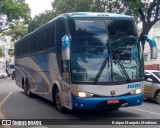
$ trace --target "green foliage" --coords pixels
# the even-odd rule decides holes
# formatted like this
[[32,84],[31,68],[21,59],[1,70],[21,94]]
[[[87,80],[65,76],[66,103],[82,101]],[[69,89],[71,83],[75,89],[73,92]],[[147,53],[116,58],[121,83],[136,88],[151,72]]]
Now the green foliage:
[[14,50],[8,52],[10,53],[8,54],[10,57],[14,56]]
[[8,21],[23,19],[28,19],[30,16],[30,10],[28,6],[25,2],[25,0],[0,0],[3,1],[4,4],[0,9],[1,14],[3,14],[7,15]]
[[[160,0],[151,0],[153,1],[147,0],[102,0],[54,0],[52,3],[53,11],[51,11],[53,15],[52,14],[52,18],[53,18],[58,15],[63,13],[74,12],[89,12],[87,11],[96,12],[102,12],[117,13],[121,13],[129,15],[134,16],[134,17],[138,24],[138,22],[142,21],[143,25],[142,35],[143,34],[148,34],[148,33],[151,28],[156,22],[160,20]],[[51,19],[47,12],[37,16],[30,22],[29,27],[29,31],[32,31],[46,22],[50,19]]]
[[21,38],[27,34],[28,32],[28,26],[21,22],[19,23],[18,24],[15,28],[7,30],[8,31],[3,32],[3,35],[11,36],[12,37],[12,41],[15,41]]
[[[16,25],[14,24],[15,22],[16,20],[17,22],[21,19],[22,19],[27,23],[29,21],[30,17],[30,10],[28,4],[25,3],[25,0],[1,0],[0,5],[0,12],[1,16],[0,14],[1,18],[2,18],[6,16],[8,18],[4,21],[3,19],[3,23],[2,25],[2,20],[0,21],[1,23],[0,27],[1,29],[0,33],[1,32],[9,28],[12,28]],[[14,23],[12,22],[14,21]]]
[[99,12],[117,13],[121,13],[134,16],[137,22],[138,20],[138,18],[140,15],[138,11],[138,8],[140,8],[144,6],[141,1],[142,0],[93,0],[93,4],[92,4],[93,6],[91,8],[92,11]]
[[3,50],[0,46],[0,58],[4,56]]
[[160,20],[160,0],[151,0],[153,1],[147,0],[112,0],[93,0],[93,2],[91,10],[94,11],[104,12],[115,13],[121,13],[129,15],[134,16],[134,17],[137,22],[137,23],[141,21],[143,24],[142,36],[143,35],[148,34],[148,33],[151,28],[156,22]]
[[120,13],[120,6],[122,5],[121,2],[123,0],[93,0],[93,6],[91,8],[92,11],[99,12],[103,12],[114,13],[112,12],[116,13]]
[[137,22],[139,20],[141,21],[143,25],[142,29],[142,33],[141,34],[143,35],[148,34],[148,33],[153,25],[158,21],[160,20],[160,0],[151,0],[153,1],[147,0],[136,0],[132,1],[128,0],[123,0],[127,8],[126,13],[127,14],[132,15],[136,18]]
[[56,15],[54,11],[45,11],[45,12],[35,16],[30,22],[28,26],[28,32],[31,32],[35,30],[42,25],[46,23],[50,20],[54,18]]
[[92,1],[94,0],[54,0],[54,3],[53,1],[52,6],[55,11],[57,15],[64,13],[75,12],[84,12],[91,11]]
[[28,26],[28,32],[31,32],[35,30],[39,27],[44,24],[50,20],[63,13],[70,12],[83,12],[90,11],[90,8],[92,4],[92,0],[54,0],[54,2],[52,4],[53,10],[49,11],[45,11],[45,12],[38,15],[33,18],[30,22]]

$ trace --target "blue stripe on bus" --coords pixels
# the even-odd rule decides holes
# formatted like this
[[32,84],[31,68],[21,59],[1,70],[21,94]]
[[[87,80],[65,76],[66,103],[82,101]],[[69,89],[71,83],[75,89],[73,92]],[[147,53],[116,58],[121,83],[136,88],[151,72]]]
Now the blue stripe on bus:
[[[83,98],[72,96],[73,103],[72,105],[72,109],[75,110],[82,110],[97,109],[108,109],[110,108],[109,105],[107,107],[107,100],[112,99],[119,99],[121,101],[128,103],[128,106],[134,106],[141,105],[143,102],[144,96],[143,92],[142,94],[135,95],[125,96],[120,96],[112,98],[92,98],[94,97],[90,98]],[[102,103],[106,103],[105,107],[103,107],[97,108],[98,105]],[[114,108],[114,105],[113,106]]]

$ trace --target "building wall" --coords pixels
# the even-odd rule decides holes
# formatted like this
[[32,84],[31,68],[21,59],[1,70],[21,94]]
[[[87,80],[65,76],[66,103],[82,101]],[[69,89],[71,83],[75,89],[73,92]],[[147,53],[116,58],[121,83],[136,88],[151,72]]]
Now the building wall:
[[149,43],[145,43],[144,52],[144,59],[145,69],[153,69],[160,70],[160,22],[159,22],[153,26],[149,33],[149,37],[150,35],[155,41],[157,45],[158,51],[157,55],[157,59],[150,59],[151,53]]

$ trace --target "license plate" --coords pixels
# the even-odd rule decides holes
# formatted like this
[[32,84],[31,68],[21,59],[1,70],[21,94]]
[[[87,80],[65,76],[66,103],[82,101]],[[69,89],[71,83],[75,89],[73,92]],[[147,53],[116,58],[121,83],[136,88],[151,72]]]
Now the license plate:
[[110,104],[118,104],[119,102],[119,100],[117,99],[110,99],[112,100],[108,100],[107,103]]

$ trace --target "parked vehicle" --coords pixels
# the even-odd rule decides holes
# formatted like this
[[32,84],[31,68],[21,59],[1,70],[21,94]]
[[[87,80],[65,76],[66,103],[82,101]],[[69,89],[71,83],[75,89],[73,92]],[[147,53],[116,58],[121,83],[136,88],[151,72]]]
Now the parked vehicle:
[[8,66],[10,67],[7,69],[7,71],[8,77],[12,77],[13,70],[14,72],[15,70],[15,66],[16,65],[12,64]]
[[155,99],[158,104],[160,104],[160,71],[156,70],[145,70],[145,75],[144,90],[144,97],[147,98],[151,99]]
[[11,78],[14,79],[15,79],[15,71],[13,71],[11,75]]
[[4,69],[0,69],[0,78],[7,78],[7,74]]

